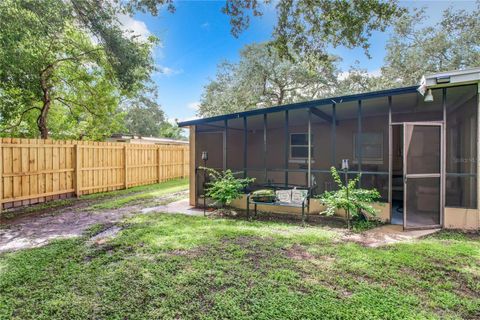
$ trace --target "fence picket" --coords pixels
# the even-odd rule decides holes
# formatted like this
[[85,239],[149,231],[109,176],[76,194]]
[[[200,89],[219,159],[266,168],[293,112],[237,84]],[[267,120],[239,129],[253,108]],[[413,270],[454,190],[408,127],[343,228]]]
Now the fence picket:
[[76,141],[59,141],[35,139],[0,138],[0,209],[36,203],[67,196],[88,194],[97,192],[110,191],[140,185],[162,182],[171,179],[187,177],[189,168],[188,145],[170,145],[166,144],[148,145],[102,142]]

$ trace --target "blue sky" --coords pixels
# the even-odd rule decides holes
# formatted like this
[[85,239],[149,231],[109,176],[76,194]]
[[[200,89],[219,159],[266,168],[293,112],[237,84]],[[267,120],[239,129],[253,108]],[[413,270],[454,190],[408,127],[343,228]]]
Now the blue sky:
[[[263,16],[252,19],[250,28],[238,38],[234,38],[230,33],[229,18],[220,12],[225,1],[176,1],[176,13],[161,12],[156,18],[146,14],[138,14],[133,18],[123,17],[122,21],[127,27],[142,35],[154,34],[161,40],[161,44],[154,52],[155,62],[160,72],[156,73],[153,78],[159,89],[159,101],[168,118],[183,120],[193,118],[205,84],[215,76],[217,64],[224,60],[237,61],[239,56],[239,50],[246,44],[270,40],[271,33],[276,20],[274,6],[267,7]],[[388,38],[388,33],[375,33],[371,40],[371,51],[372,59],[366,58],[361,49],[350,50],[339,48],[332,52],[342,57],[341,69],[346,69],[358,59],[361,67],[373,72],[377,71],[383,63],[385,44]],[[458,1],[418,1],[402,3],[410,7],[427,7],[432,22],[440,17],[443,10],[451,5],[456,7],[469,8],[474,6],[474,2]]]

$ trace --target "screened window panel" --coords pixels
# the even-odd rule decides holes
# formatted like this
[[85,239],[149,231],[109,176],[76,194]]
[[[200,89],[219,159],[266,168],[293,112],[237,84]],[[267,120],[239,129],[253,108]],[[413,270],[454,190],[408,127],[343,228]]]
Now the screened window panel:
[[435,89],[431,91],[435,100],[431,102],[425,102],[423,96],[417,92],[392,96],[392,122],[407,122],[430,121],[439,121],[443,120],[443,98],[442,89]]
[[478,102],[477,85],[469,85],[459,87],[447,88],[446,95],[446,175],[446,206],[452,207],[471,208],[477,208],[477,156],[476,158],[478,144],[477,137],[477,122]]
[[263,115],[259,115],[257,116],[252,116],[247,118],[248,137],[247,148],[247,166],[248,170],[247,175],[250,176],[250,170],[264,170],[265,167],[264,158],[266,156],[264,148],[264,136],[263,119]]
[[389,180],[388,178],[388,174],[372,174],[362,173],[361,180],[361,187],[365,189],[376,189],[380,193],[381,197],[380,201],[384,202],[388,202],[388,188],[389,188],[388,184]]
[[447,173],[463,173],[476,174],[477,133],[477,111],[478,107],[477,94],[477,86],[474,85],[451,88],[447,88],[447,104],[446,129],[447,135],[446,139],[447,149],[446,156],[447,160],[446,169]]
[[362,172],[388,172],[389,160],[388,156],[389,130],[389,109],[387,96],[381,98],[362,100],[361,117],[361,127],[362,131],[360,135],[355,135],[354,143],[356,152],[355,157],[356,162],[361,156],[361,166]]
[[244,131],[243,118],[239,118],[237,119],[232,119],[227,122],[228,127],[227,134],[227,141],[226,145],[227,149],[227,168],[235,172],[238,171],[243,171],[244,163]]
[[354,137],[358,132],[358,104],[357,100],[352,102],[342,103],[336,105],[336,118],[337,122],[336,129],[335,158],[335,166],[337,169],[341,168],[341,163],[342,159],[348,159],[350,171],[356,171],[359,169],[358,165],[358,161],[354,161],[355,154]]
[[312,109],[311,121],[312,133],[312,139],[314,147],[312,150],[312,169],[329,170],[335,163],[333,159],[334,135],[332,131],[334,124],[333,105],[324,105]]
[[[288,129],[289,133],[289,140],[288,169],[293,170],[307,170],[308,164],[307,160],[308,156],[308,109],[300,109],[298,110],[289,110],[289,125]],[[303,178],[299,179],[296,174],[289,175],[289,184],[295,184],[295,181],[304,180]],[[315,149],[315,143],[312,138],[312,148]],[[297,184],[305,185],[304,182],[296,183]],[[294,180],[290,181],[291,175]],[[290,143],[294,141],[294,144]]]
[[267,114],[267,150],[266,167],[269,169],[283,169],[286,167],[285,160],[285,152],[288,151],[286,145],[287,145],[285,135],[285,112],[277,112],[273,113]]
[[446,174],[446,197],[445,199],[447,207],[470,208],[477,208],[477,194],[476,190],[477,180],[476,176],[459,176],[451,174]]

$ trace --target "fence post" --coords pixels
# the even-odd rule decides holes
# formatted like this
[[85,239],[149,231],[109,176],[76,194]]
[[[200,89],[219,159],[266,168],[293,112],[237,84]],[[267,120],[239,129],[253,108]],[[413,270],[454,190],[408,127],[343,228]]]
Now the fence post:
[[185,178],[185,147],[182,146],[181,148],[182,156],[181,166],[182,170],[181,172],[182,174],[181,173],[182,178]]
[[161,148],[162,147],[158,146],[157,151],[157,178],[159,184],[161,181]]
[[80,148],[80,147],[77,142],[74,147],[75,153],[75,194],[77,198],[80,196],[81,192],[80,177],[81,173]]
[[128,187],[128,177],[127,154],[127,145],[124,145],[124,150],[123,154],[124,158],[124,189],[127,189]]

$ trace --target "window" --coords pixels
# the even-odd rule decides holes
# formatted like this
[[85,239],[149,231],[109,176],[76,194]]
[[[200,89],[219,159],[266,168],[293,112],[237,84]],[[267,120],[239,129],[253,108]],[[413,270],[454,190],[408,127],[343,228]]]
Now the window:
[[[308,157],[308,134],[306,133],[293,133],[291,134],[290,135],[290,159],[307,159]],[[313,136],[311,136],[311,153],[313,156]]]
[[[383,133],[379,132],[375,133],[361,133],[361,151],[362,163],[367,164],[379,164],[383,163]],[[358,163],[358,156],[356,151],[358,142],[358,135],[356,132],[354,135],[353,151],[354,157],[354,161]]]

